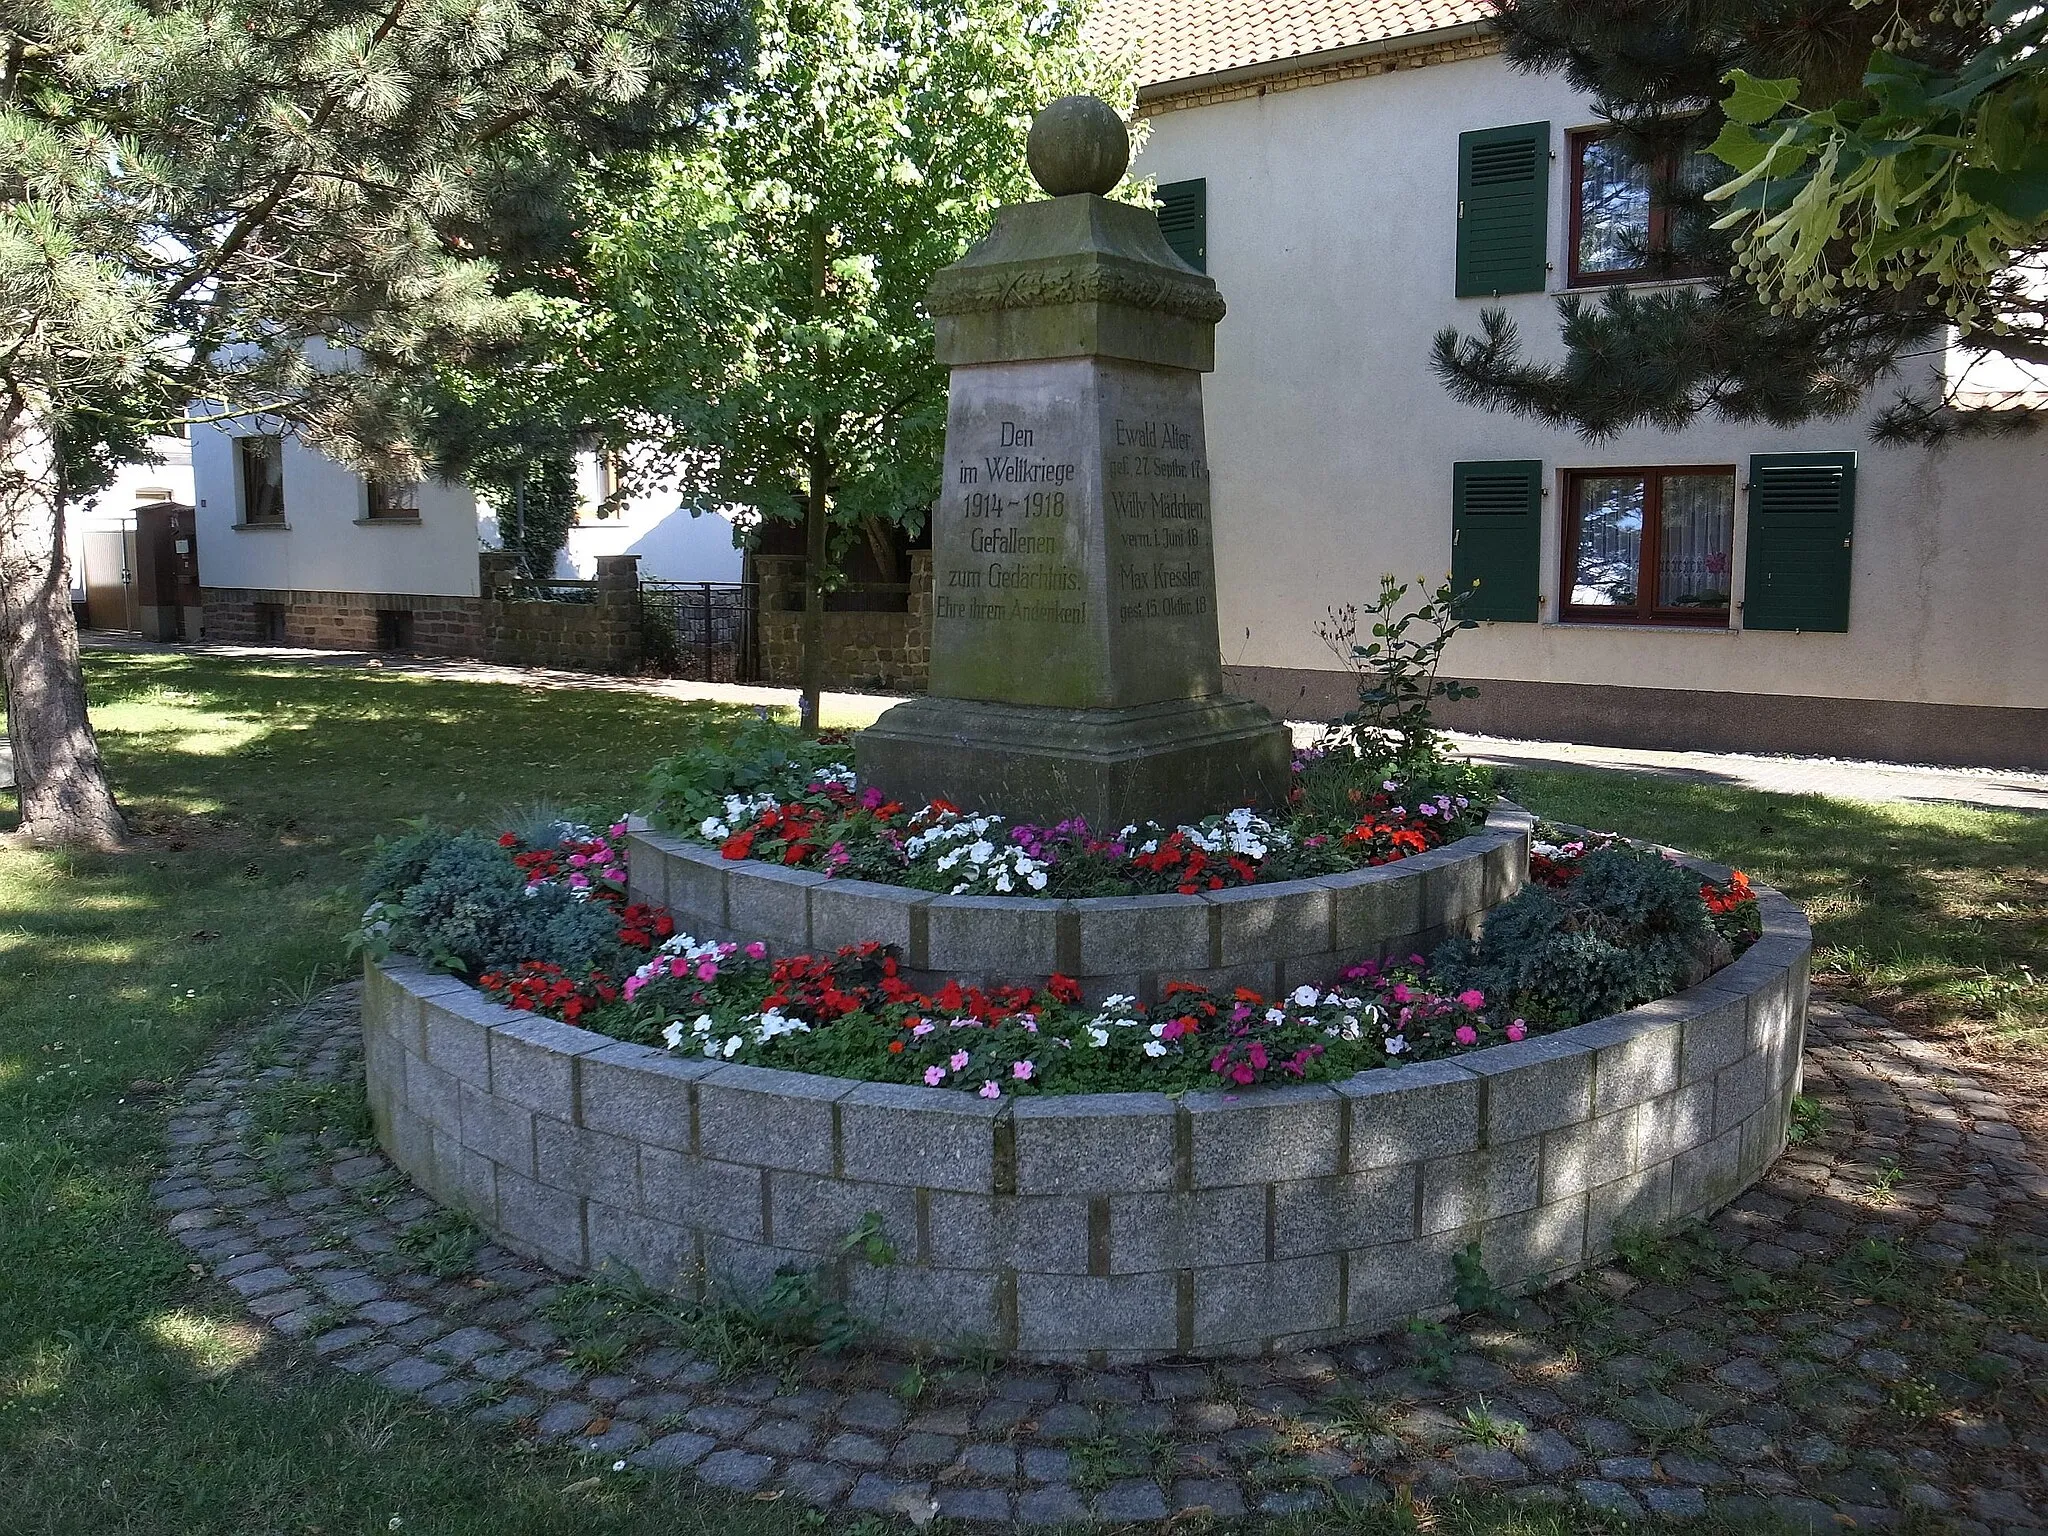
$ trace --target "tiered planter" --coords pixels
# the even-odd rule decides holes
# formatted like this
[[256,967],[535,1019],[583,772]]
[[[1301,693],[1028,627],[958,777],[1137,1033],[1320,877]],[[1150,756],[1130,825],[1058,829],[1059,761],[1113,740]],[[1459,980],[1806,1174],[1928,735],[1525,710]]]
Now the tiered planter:
[[[1454,1253],[1477,1240],[1490,1273],[1510,1285],[1549,1282],[1609,1256],[1618,1230],[1658,1228],[1714,1210],[1752,1181],[1782,1149],[1799,1072],[1811,938],[1804,916],[1778,893],[1759,889],[1764,937],[1732,965],[1686,993],[1571,1030],[1433,1063],[1367,1072],[1339,1083],[1169,1097],[1143,1093],[985,1101],[949,1090],[873,1084],[714,1062],[624,1043],[493,1005],[459,981],[401,963],[369,967],[365,1020],[370,1097],[382,1145],[419,1184],[514,1247],[574,1271],[617,1262],[666,1287],[758,1289],[778,1267],[832,1265],[851,1305],[886,1334],[947,1346],[978,1342],[1021,1357],[1119,1362],[1265,1352],[1374,1331],[1451,1307]],[[822,945],[858,935],[816,924],[837,893],[797,880],[776,933]],[[876,1211],[898,1260],[877,1268],[839,1258],[840,1239]],[[1209,971],[1285,965],[1213,947],[1234,930],[1227,901],[1209,908]],[[727,879],[719,908],[731,920],[767,915],[731,896],[745,887]],[[924,945],[949,932],[939,898],[925,898]],[[1080,914],[1057,913],[1052,933],[1086,931]]]
[[1306,982],[1328,982],[1349,964],[1426,950],[1453,933],[1471,933],[1485,912],[1514,894],[1525,881],[1533,816],[1505,803],[1488,817],[1485,829],[1436,850],[1370,869],[1201,894],[1054,900],[1029,897],[950,896],[722,857],[716,849],[641,830],[630,837],[631,898],[670,910],[680,930],[701,938],[766,942],[773,954],[823,952],[873,939],[899,947],[911,980],[927,987],[947,979],[1037,985],[1056,972],[1077,979],[1091,1000],[1119,992],[1151,1002],[1165,981],[1182,980],[1225,989],[1242,985],[1272,995]]

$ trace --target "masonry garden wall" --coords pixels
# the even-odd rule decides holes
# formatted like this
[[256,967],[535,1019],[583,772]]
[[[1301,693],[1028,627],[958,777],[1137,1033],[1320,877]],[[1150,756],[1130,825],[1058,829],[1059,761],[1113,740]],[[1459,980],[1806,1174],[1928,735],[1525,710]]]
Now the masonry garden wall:
[[[728,1064],[627,1044],[491,1004],[460,981],[399,963],[369,966],[365,1006],[368,1083],[380,1141],[422,1188],[471,1214],[504,1243],[570,1271],[621,1263],[665,1288],[757,1290],[779,1267],[824,1268],[855,1310],[887,1334],[949,1346],[977,1342],[1026,1358],[1104,1362],[1271,1352],[1364,1333],[1451,1308],[1454,1254],[1474,1241],[1495,1278],[1515,1286],[1547,1283],[1608,1257],[1620,1230],[1661,1227],[1723,1205],[1781,1152],[1799,1074],[1811,937],[1803,915],[1775,891],[1759,890],[1764,937],[1733,964],[1689,992],[1574,1029],[1439,1062],[1368,1072],[1338,1083],[1168,1097],[1140,1094],[983,1100],[947,1090],[865,1083]],[[898,1260],[880,1268],[841,1259],[838,1242],[869,1212],[878,1213]]]

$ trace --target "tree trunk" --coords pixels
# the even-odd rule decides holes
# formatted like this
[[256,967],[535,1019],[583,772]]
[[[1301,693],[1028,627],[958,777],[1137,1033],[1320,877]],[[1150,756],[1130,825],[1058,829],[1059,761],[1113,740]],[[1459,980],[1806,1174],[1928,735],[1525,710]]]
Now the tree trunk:
[[18,395],[0,415],[0,441],[4,441],[4,468],[0,468],[0,679],[5,685],[8,730],[24,840],[40,845],[112,849],[124,842],[126,827],[111,790],[87,710],[64,537],[65,504],[53,425]]
[[[821,402],[814,415],[808,458],[808,490],[806,510],[806,575],[798,726],[806,734],[815,736],[821,724],[821,701],[824,672],[824,589],[828,544],[828,508],[829,458],[826,444],[825,409]],[[822,223],[813,222],[811,232],[812,299],[822,321],[828,270],[826,232]],[[821,339],[816,346],[814,360],[821,400],[829,354]]]

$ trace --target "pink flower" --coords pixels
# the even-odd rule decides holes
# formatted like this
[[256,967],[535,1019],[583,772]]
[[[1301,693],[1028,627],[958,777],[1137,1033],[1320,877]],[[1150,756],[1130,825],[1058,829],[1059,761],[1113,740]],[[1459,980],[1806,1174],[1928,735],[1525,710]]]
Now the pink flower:
[[922,1037],[934,1031],[936,1026],[928,1020],[920,1020],[911,1030],[914,1037]]
[[569,855],[568,862],[574,868],[584,868],[590,861],[587,855],[580,853]]
[[687,974],[689,968],[687,960],[680,956],[671,958],[668,963],[670,976],[681,977]]
[[646,979],[637,975],[627,979],[623,988],[623,994],[624,1000],[630,1003],[636,995],[646,984]]
[[1456,1001],[1469,1010],[1477,1010],[1483,1007],[1485,1002],[1484,994],[1479,989],[1469,989],[1458,994]]
[[1034,1070],[1034,1064],[1028,1059],[1014,1062],[1012,1068],[1012,1075],[1014,1079],[1021,1081],[1029,1080],[1033,1076]]
[[1522,1040],[1527,1035],[1527,1025],[1522,1019],[1516,1019],[1507,1026],[1505,1031],[1507,1039],[1512,1042]]
[[942,1083],[946,1074],[942,1067],[935,1065],[926,1067],[923,1074],[924,1082],[929,1086],[937,1086]]
[[1470,1025],[1460,1025],[1454,1033],[1454,1038],[1459,1045],[1471,1046],[1476,1044],[1478,1039],[1477,1031]]
[[618,838],[623,837],[627,834],[628,828],[626,823],[622,821],[612,824],[607,831],[611,837]]
[[1256,1070],[1263,1070],[1267,1067],[1269,1060],[1267,1053],[1262,1043],[1255,1041],[1251,1044],[1248,1054],[1249,1061]]
[[987,1099],[998,1099],[1001,1095],[1001,1090],[993,1080],[984,1081],[983,1087],[978,1091],[978,1096]]
[[1414,995],[1405,983],[1398,983],[1393,987],[1390,995],[1398,1003],[1408,1003]]
[[965,1068],[970,1060],[969,1053],[963,1050],[955,1053],[949,1058],[949,1065],[951,1070],[957,1073]]
[[587,875],[579,873],[570,876],[568,882],[573,889],[589,889],[591,882]]
[[1249,1085],[1255,1081],[1256,1073],[1249,1065],[1240,1062],[1231,1072],[1232,1077],[1239,1085]]
[[765,958],[766,952],[765,942],[760,941],[753,941],[745,946],[744,953],[750,958],[757,960]]
[[696,975],[699,980],[708,982],[714,980],[718,974],[718,966],[712,961],[707,959],[699,964],[696,969]]

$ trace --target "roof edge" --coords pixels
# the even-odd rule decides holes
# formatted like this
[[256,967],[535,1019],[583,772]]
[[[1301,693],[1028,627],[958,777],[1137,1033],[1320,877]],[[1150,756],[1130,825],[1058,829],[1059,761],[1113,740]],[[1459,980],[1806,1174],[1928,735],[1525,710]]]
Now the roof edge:
[[1302,54],[1139,86],[1135,96],[1139,105],[1197,91],[1335,67],[1370,58],[1453,43],[1483,36],[1496,28],[1491,20],[1478,20]]

